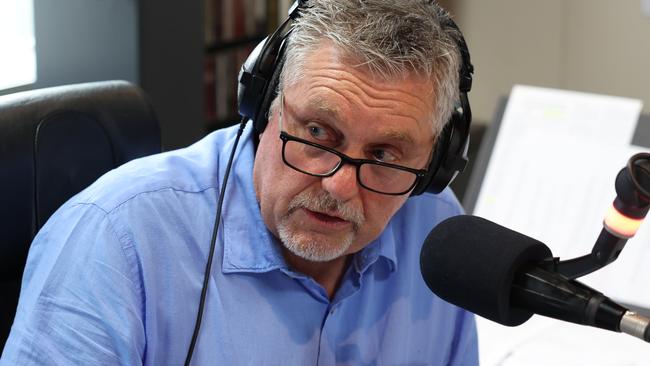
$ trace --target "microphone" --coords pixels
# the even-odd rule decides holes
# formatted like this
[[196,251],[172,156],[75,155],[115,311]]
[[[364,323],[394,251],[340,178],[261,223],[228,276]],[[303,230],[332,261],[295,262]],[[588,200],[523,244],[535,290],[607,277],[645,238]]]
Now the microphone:
[[528,320],[534,313],[569,322],[597,327],[617,332],[623,332],[650,342],[650,319],[630,311],[609,299],[601,293],[579,282],[552,271],[554,259],[550,249],[542,243],[534,239],[479,217],[463,215],[450,218],[437,225],[426,238],[421,251],[420,262],[423,279],[429,288],[437,295],[443,299],[483,317],[507,326],[517,326]]

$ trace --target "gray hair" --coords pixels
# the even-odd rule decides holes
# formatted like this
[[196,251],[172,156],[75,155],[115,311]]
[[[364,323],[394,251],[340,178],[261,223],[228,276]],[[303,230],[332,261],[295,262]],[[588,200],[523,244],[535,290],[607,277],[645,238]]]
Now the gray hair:
[[456,28],[448,26],[449,14],[433,1],[419,0],[321,0],[309,1],[294,24],[294,28],[288,39],[285,62],[280,78],[279,89],[283,90],[300,79],[305,60],[310,53],[318,49],[324,40],[330,41],[346,54],[359,61],[359,66],[364,66],[374,75],[387,80],[394,80],[415,73],[431,80],[437,100],[432,119],[434,136],[438,136],[444,125],[449,119],[459,97],[459,68],[461,60],[458,45],[460,34]]

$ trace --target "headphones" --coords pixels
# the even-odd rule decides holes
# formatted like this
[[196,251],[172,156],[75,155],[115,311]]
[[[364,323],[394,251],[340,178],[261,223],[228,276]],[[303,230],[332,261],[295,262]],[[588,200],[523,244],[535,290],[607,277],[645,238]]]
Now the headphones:
[[[255,131],[258,135],[263,132],[268,122],[268,112],[271,103],[276,96],[279,79],[283,64],[286,40],[292,30],[292,24],[299,15],[300,9],[304,8],[308,0],[296,0],[289,10],[289,16],[274,33],[267,37],[255,47],[242,66],[239,73],[238,96],[239,114],[253,121]],[[450,119],[439,136],[426,174],[417,184],[411,193],[412,197],[426,192],[439,193],[453,181],[458,174],[464,170],[468,161],[469,136],[471,119],[471,111],[467,94],[471,90],[473,69],[466,43],[457,25],[451,19],[442,26],[457,30],[459,36],[458,43],[461,59],[459,74],[459,100],[453,111]]]
[[[210,275],[227,182],[238,143],[247,121],[252,119],[256,134],[262,133],[268,122],[267,114],[271,102],[276,96],[276,91],[284,59],[285,42],[292,29],[293,22],[299,15],[299,11],[308,0],[295,0],[289,11],[289,16],[275,32],[257,45],[244,63],[239,73],[238,98],[239,112],[242,118],[226,169],[219,197],[208,258],[204,275],[197,317],[185,362],[186,366],[190,364],[200,331]],[[462,60],[459,84],[460,94],[459,105],[455,106],[451,119],[444,127],[436,145],[426,174],[417,184],[410,195],[418,195],[424,192],[440,193],[467,165],[467,152],[469,144],[469,131],[471,115],[467,94],[471,88],[473,68],[470,62],[469,53],[462,35],[453,21],[443,25],[457,30],[459,35],[458,45]]]

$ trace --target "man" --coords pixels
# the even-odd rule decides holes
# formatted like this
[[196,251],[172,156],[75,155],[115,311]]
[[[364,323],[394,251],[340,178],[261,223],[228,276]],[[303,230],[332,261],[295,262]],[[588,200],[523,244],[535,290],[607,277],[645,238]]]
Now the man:
[[[426,234],[440,220],[462,212],[451,191],[408,198],[422,171],[428,166],[436,140],[458,96],[459,57],[453,30],[440,26],[447,16],[435,5],[423,0],[333,0],[312,2],[302,12],[290,36],[278,94],[270,107],[268,123],[255,147],[255,132],[248,126],[244,132],[224,198],[224,205],[199,338],[192,356],[193,365],[242,365],[477,365],[476,329],[472,315],[441,300],[428,291],[419,273],[419,248]],[[219,192],[236,129],[215,132],[190,147],[130,162],[105,176],[61,207],[38,234],[30,250],[18,312],[1,364],[115,364],[178,365],[184,361],[195,322]]]

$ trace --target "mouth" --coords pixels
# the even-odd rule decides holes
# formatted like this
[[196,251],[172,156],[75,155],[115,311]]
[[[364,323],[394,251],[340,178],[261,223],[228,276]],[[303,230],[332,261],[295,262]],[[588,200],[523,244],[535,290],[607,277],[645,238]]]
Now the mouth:
[[324,226],[333,229],[340,229],[352,224],[351,222],[342,218],[338,216],[332,215],[303,208],[303,212],[305,213],[307,217],[321,226]]
[[340,222],[349,222],[339,217],[307,209],[305,209],[308,215],[315,217],[316,219],[323,220],[323,221],[335,223]]

